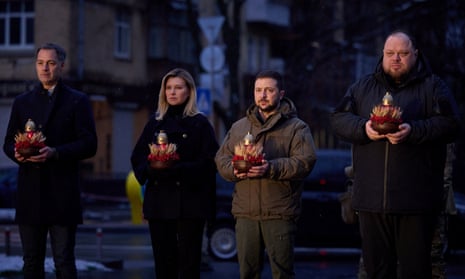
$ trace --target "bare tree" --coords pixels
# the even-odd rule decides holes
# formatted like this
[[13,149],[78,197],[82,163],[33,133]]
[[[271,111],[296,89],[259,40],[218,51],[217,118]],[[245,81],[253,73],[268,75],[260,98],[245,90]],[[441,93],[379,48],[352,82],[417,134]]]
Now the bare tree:
[[[217,0],[217,5],[220,12],[225,18],[225,23],[222,27],[222,34],[225,45],[225,54],[226,64],[228,68],[230,89],[230,102],[229,109],[221,107],[219,103],[214,103],[214,108],[216,113],[222,120],[227,130],[232,125],[233,121],[237,119],[239,111],[244,105],[240,103],[242,98],[240,98],[239,85],[240,80],[239,79],[238,65],[240,53],[240,18],[241,8],[245,1],[246,0]],[[229,8],[232,12],[230,17],[228,12]]]

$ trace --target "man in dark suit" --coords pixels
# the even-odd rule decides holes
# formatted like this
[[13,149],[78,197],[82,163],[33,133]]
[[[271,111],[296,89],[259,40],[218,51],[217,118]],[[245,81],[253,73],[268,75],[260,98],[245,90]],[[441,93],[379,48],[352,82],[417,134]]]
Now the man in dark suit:
[[[49,233],[57,278],[77,278],[74,251],[77,225],[82,223],[82,212],[78,182],[79,178],[79,161],[94,156],[97,148],[97,137],[91,105],[88,96],[64,84],[61,78],[63,71],[66,54],[62,47],[49,43],[38,48],[36,55],[36,72],[40,82],[35,88],[16,97],[13,104],[3,147],[5,154],[19,165],[17,203],[15,220],[18,225],[23,251],[23,265],[24,278],[40,279],[45,277],[44,270],[47,237]],[[46,138],[36,155],[29,156],[19,153],[20,149],[14,137],[25,130],[26,124],[31,132],[41,133]]]

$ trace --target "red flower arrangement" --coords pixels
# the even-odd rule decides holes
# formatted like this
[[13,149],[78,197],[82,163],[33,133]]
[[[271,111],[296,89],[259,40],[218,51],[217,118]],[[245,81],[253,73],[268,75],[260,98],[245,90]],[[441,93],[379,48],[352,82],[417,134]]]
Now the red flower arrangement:
[[387,91],[383,99],[383,103],[374,107],[370,116],[370,120],[372,121],[372,128],[380,134],[384,134],[396,132],[398,131],[398,125],[402,123],[402,119],[401,118],[402,112],[400,108],[393,105],[393,98]]
[[168,143],[168,139],[166,133],[161,130],[157,137],[157,143],[153,143],[149,144],[150,153],[148,156],[148,160],[150,163],[151,167],[157,169],[161,169],[171,167],[174,162],[175,161],[180,159],[179,154],[176,152],[177,148],[176,144]]
[[40,149],[46,146],[45,143],[46,138],[41,131],[36,131],[35,123],[29,118],[25,125],[25,132],[19,133],[15,136],[15,148],[17,152],[26,158],[31,156],[38,155]]
[[261,165],[264,158],[264,154],[262,153],[263,149],[262,145],[257,143],[253,143],[254,139],[250,133],[246,133],[248,134],[244,137],[244,140],[234,147],[234,155],[232,159],[233,167],[240,172],[246,172],[253,166]]
[[176,145],[171,143],[167,144],[160,144],[162,145],[151,143],[153,144],[149,144],[150,152],[148,156],[148,160],[151,161],[160,161],[165,162],[173,160],[179,160],[179,156],[176,152],[177,147]]

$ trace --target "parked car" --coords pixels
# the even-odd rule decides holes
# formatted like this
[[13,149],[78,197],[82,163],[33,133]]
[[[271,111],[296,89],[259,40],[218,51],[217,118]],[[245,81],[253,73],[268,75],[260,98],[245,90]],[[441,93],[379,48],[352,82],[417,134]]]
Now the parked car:
[[[84,217],[93,218],[97,215],[92,208],[104,206],[108,208],[113,207],[124,207],[124,205],[128,200],[126,196],[125,177],[119,176],[96,176],[91,178],[83,177],[81,181],[81,195],[84,208],[91,208],[88,213],[85,209],[84,212]],[[16,200],[18,166],[12,166],[10,167],[4,167],[0,168],[0,224],[6,224],[13,223],[15,214]],[[93,215],[90,217],[87,215]]]
[[14,220],[16,201],[17,181],[17,177],[18,167],[6,167],[0,169],[0,224],[12,223]]
[[[317,150],[318,159],[312,172],[304,181],[304,190],[302,196],[302,213],[298,223],[298,229],[296,237],[296,248],[354,248],[359,249],[361,245],[358,224],[347,224],[343,222],[341,215],[341,206],[339,200],[339,196],[346,191],[348,179],[345,174],[345,167],[351,166],[351,150]],[[211,257],[221,260],[229,260],[234,258],[237,254],[234,227],[234,219],[231,213],[232,194],[234,187],[234,183],[228,182],[217,175],[217,219],[211,223],[207,232],[209,241],[208,246]],[[449,229],[449,250],[465,249],[465,242],[463,238],[465,234],[465,195],[455,192],[455,198],[457,209],[457,215],[450,216]]]

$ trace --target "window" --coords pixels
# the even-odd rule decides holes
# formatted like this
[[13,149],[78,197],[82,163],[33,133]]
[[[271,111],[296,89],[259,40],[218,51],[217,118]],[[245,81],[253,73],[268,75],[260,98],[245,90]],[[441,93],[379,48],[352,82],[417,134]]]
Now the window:
[[149,56],[153,58],[162,58],[163,56],[164,45],[163,44],[164,33],[162,28],[158,26],[151,26],[149,33]]
[[114,51],[114,55],[119,58],[130,58],[131,44],[131,22],[130,24],[131,16],[127,11],[121,9],[117,11],[115,25],[115,34]]
[[151,18],[149,30],[148,54],[150,58],[157,58],[155,59],[166,58],[177,62],[186,63],[195,63],[196,59],[194,49],[194,45],[186,11],[181,9],[173,9],[165,14],[161,14],[160,10],[155,10],[151,12]]
[[265,68],[269,66],[267,63],[268,61],[268,42],[266,38],[252,35],[248,39],[248,55],[247,68],[249,72],[255,72],[262,68]]
[[34,49],[34,1],[2,1],[0,4],[0,49]]

